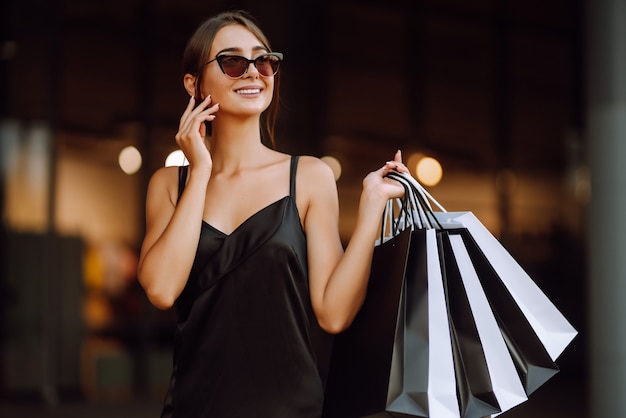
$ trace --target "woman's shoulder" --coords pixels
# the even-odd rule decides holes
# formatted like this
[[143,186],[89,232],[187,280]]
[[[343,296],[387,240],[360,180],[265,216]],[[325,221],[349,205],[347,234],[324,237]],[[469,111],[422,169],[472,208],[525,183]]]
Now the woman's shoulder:
[[302,191],[310,198],[321,195],[335,195],[337,192],[336,181],[332,170],[328,164],[318,157],[304,155],[299,157],[297,172],[296,179],[297,177],[298,190]]
[[334,181],[334,176],[332,170],[329,165],[320,158],[308,155],[299,155],[298,170],[298,174],[301,174],[305,177],[319,180],[332,178]]
[[164,166],[159,168],[153,173],[150,181],[154,183],[165,184],[173,184],[178,182],[178,178],[179,168],[178,166]]
[[165,166],[157,169],[152,175],[150,180],[149,189],[155,192],[162,193],[166,193],[172,201],[176,201],[178,191],[179,173],[179,166]]

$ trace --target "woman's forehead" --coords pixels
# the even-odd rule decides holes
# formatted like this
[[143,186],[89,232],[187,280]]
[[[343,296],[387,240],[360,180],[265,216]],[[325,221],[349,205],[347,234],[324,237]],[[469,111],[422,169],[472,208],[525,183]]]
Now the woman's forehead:
[[243,26],[236,24],[233,24],[222,27],[216,34],[211,49],[211,55],[215,55],[221,51],[226,50],[236,52],[252,52],[260,49],[264,50],[266,49],[260,40],[249,30]]

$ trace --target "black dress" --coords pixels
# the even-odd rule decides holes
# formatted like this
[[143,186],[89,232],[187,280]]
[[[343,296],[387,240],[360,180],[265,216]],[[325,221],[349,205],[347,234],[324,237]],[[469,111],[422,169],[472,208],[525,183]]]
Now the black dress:
[[[290,194],[255,213],[228,236],[203,221],[197,252],[187,285],[175,303],[177,322],[172,377],[161,418],[321,418],[324,392],[313,341],[322,335],[312,312],[308,286],[307,245],[295,201],[295,176],[298,158],[292,156],[290,174]],[[184,186],[186,175],[185,167],[180,183]]]

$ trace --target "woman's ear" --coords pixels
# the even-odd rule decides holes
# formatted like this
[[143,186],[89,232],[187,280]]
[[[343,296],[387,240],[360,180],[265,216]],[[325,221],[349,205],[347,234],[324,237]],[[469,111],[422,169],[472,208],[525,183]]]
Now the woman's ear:
[[196,95],[196,77],[190,74],[185,74],[184,77],[183,81],[184,87],[188,94],[191,96],[195,97]]

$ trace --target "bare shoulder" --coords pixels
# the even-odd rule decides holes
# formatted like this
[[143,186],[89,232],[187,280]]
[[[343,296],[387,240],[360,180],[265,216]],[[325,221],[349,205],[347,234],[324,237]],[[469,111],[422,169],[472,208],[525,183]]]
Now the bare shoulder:
[[166,195],[172,203],[175,203],[177,199],[178,189],[178,176],[179,168],[176,166],[172,166],[168,167],[161,167],[154,172],[150,180],[148,192],[153,197],[159,196],[162,200]]
[[298,179],[304,183],[312,186],[317,185],[322,186],[330,184],[335,185],[334,175],[329,165],[317,157],[309,156],[301,156],[298,165]]
[[334,175],[330,166],[320,159],[312,156],[301,156],[299,161],[296,179],[297,183],[297,200],[308,209],[313,206],[320,207],[333,208],[338,205],[338,193]]

